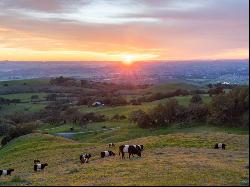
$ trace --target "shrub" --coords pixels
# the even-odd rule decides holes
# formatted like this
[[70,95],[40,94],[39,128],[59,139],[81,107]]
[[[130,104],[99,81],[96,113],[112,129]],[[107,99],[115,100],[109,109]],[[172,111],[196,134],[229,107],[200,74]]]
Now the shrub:
[[202,97],[199,95],[197,94],[195,95],[191,98],[190,103],[200,104],[204,101],[202,101]]
[[11,137],[7,136],[6,136],[2,138],[1,142],[1,146],[5,146],[10,140],[11,142]]
[[24,124],[18,125],[14,127],[12,127],[9,131],[8,136],[12,138],[10,139],[13,139],[23,135],[29,134],[33,132],[33,130],[34,130],[38,127],[34,124],[30,123],[31,124]]
[[213,98],[210,105],[209,106],[210,118],[209,118],[211,122],[218,123],[223,123],[232,125],[237,126],[246,126],[246,123],[248,123],[248,117],[246,113],[249,111],[249,88],[247,87],[236,87],[228,93],[226,93],[220,94],[214,97]]

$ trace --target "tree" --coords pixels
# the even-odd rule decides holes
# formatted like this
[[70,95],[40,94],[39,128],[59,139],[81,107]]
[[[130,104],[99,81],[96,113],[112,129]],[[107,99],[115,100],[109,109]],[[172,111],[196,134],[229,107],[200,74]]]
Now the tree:
[[[221,94],[214,97],[213,98],[209,107],[210,116],[210,120],[215,123],[224,123],[233,125],[237,125],[238,126],[243,124],[240,122],[243,117],[245,113],[249,111],[249,88],[247,87],[236,87],[228,93]],[[247,115],[245,118],[247,119]]]
[[200,104],[204,101],[202,101],[202,97],[199,95],[197,94],[195,95],[191,98],[190,103],[199,104]]
[[161,104],[159,104],[159,105],[149,112],[150,117],[153,119],[152,122],[156,128],[157,127],[164,125],[165,123],[166,125],[167,120],[166,111],[167,113],[166,106],[164,106]]
[[57,94],[48,94],[47,99],[47,101],[56,101],[57,97]]
[[208,92],[210,97],[214,95],[222,94],[225,93],[222,87],[218,87],[214,88],[209,89],[209,91]]
[[199,104],[195,103],[197,104],[190,104],[187,110],[187,119],[190,121],[195,121],[202,122],[206,121],[208,114],[208,107],[204,105]]
[[213,84],[210,83],[206,86],[211,89],[212,87],[213,89]]
[[32,95],[31,98],[32,103],[33,102],[39,99],[39,96],[37,95]]

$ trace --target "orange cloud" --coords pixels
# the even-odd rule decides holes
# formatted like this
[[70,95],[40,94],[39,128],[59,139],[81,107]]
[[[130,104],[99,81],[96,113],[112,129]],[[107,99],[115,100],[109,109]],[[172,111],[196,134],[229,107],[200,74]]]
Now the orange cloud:
[[0,17],[0,60],[103,60],[109,60],[120,61],[126,56],[132,56],[136,60],[179,60],[204,59],[248,58],[249,44],[249,33],[248,6],[249,2],[244,0],[231,1],[221,0],[219,3],[215,0],[211,0],[205,3],[198,0],[190,0],[186,1],[174,0],[160,0],[156,1],[142,0],[126,0],[110,2],[102,0],[84,1],[64,1],[48,0],[44,1],[30,0],[11,1],[7,0],[1,0],[0,5],[1,10]]

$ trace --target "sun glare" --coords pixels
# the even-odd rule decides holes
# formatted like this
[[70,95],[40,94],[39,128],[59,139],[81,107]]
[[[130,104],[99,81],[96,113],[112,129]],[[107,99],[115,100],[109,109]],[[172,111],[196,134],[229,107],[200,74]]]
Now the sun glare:
[[134,60],[135,60],[134,56],[128,55],[127,55],[123,57],[123,63],[127,65],[129,65],[133,64]]

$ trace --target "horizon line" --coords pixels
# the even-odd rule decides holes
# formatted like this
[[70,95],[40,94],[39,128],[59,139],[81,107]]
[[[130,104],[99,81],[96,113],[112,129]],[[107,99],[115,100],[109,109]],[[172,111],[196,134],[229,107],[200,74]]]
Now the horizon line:
[[[0,60],[0,64],[2,62],[44,62],[42,63],[51,62],[84,62],[108,62],[117,63],[121,63],[122,61],[103,60]],[[146,60],[134,61],[134,63],[152,62],[187,62],[194,61],[192,62],[201,61],[234,61],[238,60],[243,61],[249,61],[249,58],[240,59],[234,58],[230,59],[198,59],[176,60]]]

